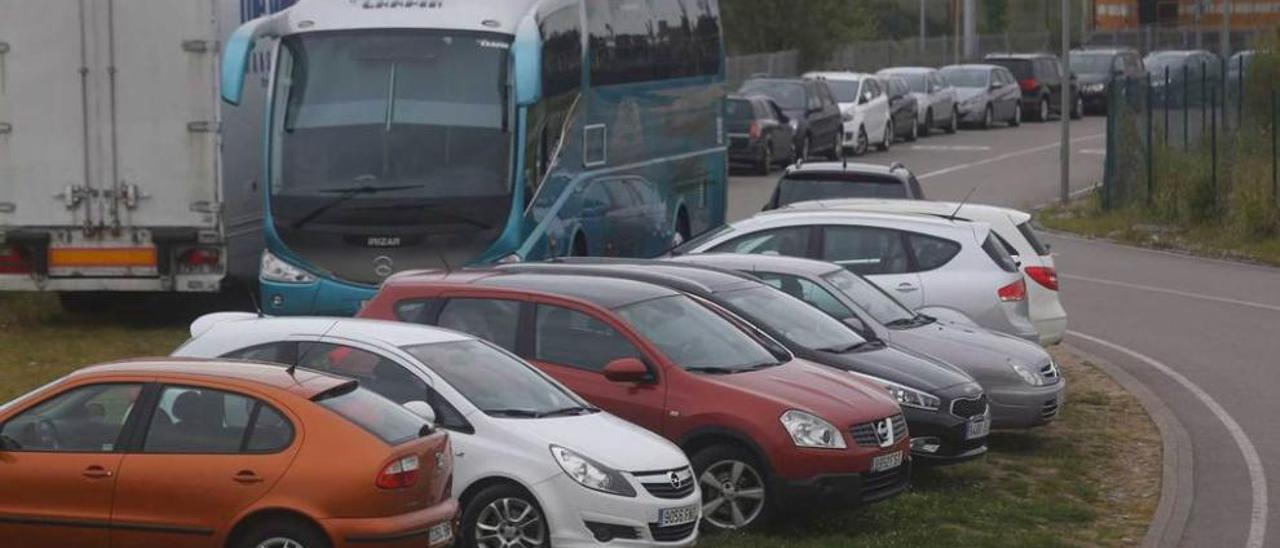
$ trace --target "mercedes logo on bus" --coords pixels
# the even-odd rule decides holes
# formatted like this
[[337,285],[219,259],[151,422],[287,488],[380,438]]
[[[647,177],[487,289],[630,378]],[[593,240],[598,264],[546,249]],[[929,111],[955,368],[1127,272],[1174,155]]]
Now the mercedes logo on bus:
[[373,259],[374,270],[377,275],[382,278],[385,278],[389,276],[394,272],[393,268],[394,262],[390,257],[383,255]]

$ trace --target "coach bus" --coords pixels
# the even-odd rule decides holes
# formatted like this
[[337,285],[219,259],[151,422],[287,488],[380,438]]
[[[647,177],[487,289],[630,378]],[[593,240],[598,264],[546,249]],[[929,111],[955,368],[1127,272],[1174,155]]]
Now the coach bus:
[[301,0],[286,10],[247,22],[236,31],[224,50],[222,100],[236,105],[255,51],[272,51],[263,145],[264,251],[258,278],[264,311],[271,314],[354,314],[387,276],[405,269],[436,269],[574,255],[651,257],[725,220],[727,166],[722,128],[725,66],[719,9],[716,0],[509,0],[495,3],[452,0]]

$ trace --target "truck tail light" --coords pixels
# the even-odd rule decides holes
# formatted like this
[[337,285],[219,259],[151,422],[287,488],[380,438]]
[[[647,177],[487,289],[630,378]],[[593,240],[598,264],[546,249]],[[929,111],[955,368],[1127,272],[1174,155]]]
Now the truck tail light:
[[1004,302],[1015,302],[1025,300],[1027,296],[1027,288],[1024,279],[1020,279],[1015,282],[1000,288],[997,291],[999,299]]
[[414,455],[396,459],[384,467],[377,476],[375,483],[378,488],[385,489],[398,489],[407,488],[417,484],[420,476],[420,464],[418,456]]
[[1026,274],[1042,286],[1050,290],[1056,291],[1060,288],[1056,269],[1051,267],[1025,267]]
[[26,274],[32,272],[32,266],[20,248],[14,244],[7,246],[0,246],[0,274]]

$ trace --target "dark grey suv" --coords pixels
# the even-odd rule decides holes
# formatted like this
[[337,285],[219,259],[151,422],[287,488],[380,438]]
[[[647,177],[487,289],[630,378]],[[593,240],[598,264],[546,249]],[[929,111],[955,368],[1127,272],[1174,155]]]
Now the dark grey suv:
[[921,185],[913,173],[900,163],[887,165],[847,162],[814,162],[790,166],[778,182],[770,199],[763,209],[768,210],[777,209],[796,202],[831,199],[852,198],[872,198],[925,199]]
[[1075,76],[1063,70],[1062,63],[1055,55],[1044,53],[1010,53],[986,55],[984,62],[1005,67],[1012,73],[1017,80],[1022,93],[1021,104],[1024,116],[1029,116],[1036,121],[1047,121],[1051,115],[1061,115],[1061,97],[1064,92],[1069,93],[1071,108],[1069,113],[1071,118],[1078,119],[1083,115],[1083,107],[1076,85]]
[[1140,53],[1131,48],[1091,48],[1072,50],[1069,54],[1068,65],[1072,73],[1076,74],[1079,91],[1085,114],[1106,112],[1107,85],[1115,78],[1140,78],[1146,73]]

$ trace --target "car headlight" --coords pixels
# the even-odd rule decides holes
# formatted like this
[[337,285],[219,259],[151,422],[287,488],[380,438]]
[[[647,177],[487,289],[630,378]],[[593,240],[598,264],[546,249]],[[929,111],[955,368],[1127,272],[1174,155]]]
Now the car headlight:
[[924,391],[880,378],[856,372],[849,371],[853,374],[880,385],[902,406],[911,407],[931,411],[938,411],[941,406],[941,398]]
[[788,123],[793,132],[798,132],[799,128],[799,122],[796,118],[791,118]]
[[606,493],[627,497],[634,497],[637,493],[627,480],[618,472],[593,460],[566,448],[551,444],[550,450],[555,460],[568,476],[586,488]]
[[983,101],[983,97],[979,96],[977,97],[973,97],[966,99],[962,102],[962,106],[969,108],[974,108],[980,106]]
[[1042,386],[1044,383],[1044,378],[1037,372],[1032,370],[1026,366],[1015,362],[1010,361],[1008,364],[1013,371],[1026,382],[1033,386]]
[[797,410],[789,410],[781,416],[780,421],[792,438],[797,447],[828,449],[845,449],[847,446],[840,431],[830,423],[815,415]]
[[1100,92],[1104,90],[1105,85],[1101,83],[1090,83],[1092,84],[1087,84],[1081,87],[1083,90],[1089,92]]
[[316,281],[316,277],[302,269],[286,262],[268,251],[264,251],[261,258],[260,271],[260,278],[267,281],[283,283],[311,283]]

